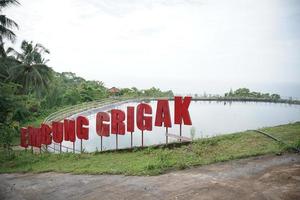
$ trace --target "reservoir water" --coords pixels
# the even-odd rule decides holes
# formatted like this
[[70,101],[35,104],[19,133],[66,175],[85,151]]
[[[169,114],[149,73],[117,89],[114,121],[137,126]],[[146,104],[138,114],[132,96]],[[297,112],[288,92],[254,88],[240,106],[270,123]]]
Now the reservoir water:
[[[219,135],[252,129],[256,129],[264,127],[277,125],[300,121],[300,105],[293,105],[276,103],[246,102],[198,101],[192,101],[189,108],[191,120],[193,124],[189,126],[182,125],[182,136],[192,138],[191,130],[195,130],[194,139]],[[87,112],[80,115],[85,115],[90,120],[89,131],[89,141],[83,141],[83,148],[88,152],[96,151],[96,149],[100,150],[100,137],[96,133],[96,115],[98,110]],[[166,142],[165,131],[166,131],[164,127],[157,127],[153,126],[153,130],[151,132],[147,131],[144,132],[144,146],[159,144],[163,144]],[[116,135],[112,134],[108,137],[103,137],[103,150],[114,149],[116,148]],[[118,135],[118,149],[130,147],[130,133],[126,133],[125,135]],[[174,101],[169,101],[172,121],[172,126],[169,130],[169,133],[179,135],[179,125],[174,125]],[[141,146],[141,131],[136,128],[133,134],[133,146]],[[126,111],[127,106],[134,106],[136,107],[139,102],[124,103],[126,104],[116,105],[114,108],[120,109]],[[157,101],[146,102],[151,105],[155,115]],[[78,151],[80,148],[80,141],[77,139],[75,147]],[[72,147],[72,143],[68,142],[63,142],[64,146]],[[175,142],[179,139],[169,137],[169,142]],[[104,111],[108,111],[112,108],[108,108]],[[153,117],[153,124],[154,122],[154,115]]]

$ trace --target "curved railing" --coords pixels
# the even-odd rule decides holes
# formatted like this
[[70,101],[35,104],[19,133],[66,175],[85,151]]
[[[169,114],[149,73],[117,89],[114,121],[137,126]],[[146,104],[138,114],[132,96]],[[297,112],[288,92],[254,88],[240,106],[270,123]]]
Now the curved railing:
[[96,108],[101,108],[101,107],[117,103],[122,103],[122,102],[126,103],[128,101],[134,101],[151,100],[155,100],[160,99],[159,97],[155,98],[145,97],[136,98],[122,97],[116,97],[114,98],[110,98],[88,102],[66,107],[60,110],[53,113],[52,113],[44,119],[43,123],[48,124],[49,124],[53,121],[60,121],[73,115],[79,113],[90,110]]
[[79,113],[96,108],[103,107],[103,106],[112,104],[124,101],[126,101],[131,100],[128,98],[111,98],[109,99],[99,100],[83,103],[67,107],[53,113],[48,116],[44,119],[43,123],[48,124],[52,122],[53,121],[60,121],[73,115]]
[[[72,116],[79,113],[90,110],[103,107],[108,105],[112,105],[116,103],[120,103],[124,102],[125,103],[129,101],[133,101],[138,100],[140,99],[120,98],[108,98],[110,99],[98,100],[70,106],[62,109],[51,114],[44,119],[43,123],[47,124],[51,124],[52,121],[60,121],[64,119]],[[61,152],[61,148],[65,148],[68,152],[68,150],[75,152],[80,152],[79,150],[73,149],[56,143],[52,143],[53,146],[47,146],[43,145],[42,148],[43,151],[48,151],[48,148],[53,150],[55,152]],[[57,149],[56,146],[60,146]]]

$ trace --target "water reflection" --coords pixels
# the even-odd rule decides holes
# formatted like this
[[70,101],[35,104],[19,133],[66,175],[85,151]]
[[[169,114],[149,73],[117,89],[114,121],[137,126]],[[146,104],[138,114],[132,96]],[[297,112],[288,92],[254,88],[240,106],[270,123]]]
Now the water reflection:
[[[191,138],[193,134],[195,138],[201,138],[251,129],[255,129],[268,126],[272,126],[282,124],[298,121],[300,121],[300,105],[277,104],[273,103],[239,102],[192,101],[190,105],[190,113],[193,125],[191,126],[182,126],[182,135]],[[96,149],[100,150],[100,138],[96,133],[96,114],[100,109],[95,111],[91,111],[85,114],[90,121],[89,141],[83,141],[84,149],[89,152],[95,151]],[[153,131],[144,131],[144,145],[165,144],[165,128],[153,126]],[[103,150],[115,149],[116,137],[114,134],[109,137],[103,137]],[[130,147],[130,133],[126,133],[125,135],[118,135],[118,148],[125,148]],[[136,127],[133,136],[133,146],[141,146],[141,132]],[[127,106],[137,106],[138,102],[133,102],[115,106],[117,107],[114,107],[126,111]],[[169,133],[179,135],[179,125],[173,125],[169,129]],[[174,121],[174,102],[170,100],[170,110],[173,124]],[[155,112],[156,109],[156,101],[149,102]],[[62,144],[71,147],[73,145],[67,141]],[[80,145],[80,141],[76,141],[76,149],[79,149]],[[169,137],[169,142],[175,142],[177,139]],[[111,106],[105,109],[110,110]]]

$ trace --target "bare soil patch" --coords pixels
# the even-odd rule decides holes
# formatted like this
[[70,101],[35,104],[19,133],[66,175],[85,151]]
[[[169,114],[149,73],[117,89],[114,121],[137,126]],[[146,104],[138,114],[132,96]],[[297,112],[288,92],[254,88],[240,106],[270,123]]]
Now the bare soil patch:
[[300,158],[299,154],[285,154],[280,156],[272,155],[261,156],[198,167],[193,168],[180,171],[173,171],[163,175],[155,176],[134,176],[112,175],[78,175],[53,173],[31,174],[0,174],[0,199],[47,199],[51,200],[64,199],[117,199],[183,199],[294,199],[300,199]]

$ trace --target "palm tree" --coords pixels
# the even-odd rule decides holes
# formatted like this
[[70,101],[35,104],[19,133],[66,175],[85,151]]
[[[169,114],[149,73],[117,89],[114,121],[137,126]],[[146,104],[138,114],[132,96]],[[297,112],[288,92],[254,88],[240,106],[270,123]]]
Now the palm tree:
[[40,44],[33,44],[33,42],[28,42],[24,40],[21,45],[21,51],[23,52],[17,54],[17,60],[21,63],[11,68],[10,73],[9,79],[12,81],[17,83],[23,86],[22,93],[25,94],[36,93],[40,97],[42,93],[48,89],[49,84],[53,77],[53,70],[45,64],[49,61],[43,58],[43,54],[50,54],[49,50]]
[[17,55],[17,52],[11,47],[7,47],[9,48],[5,49],[3,40],[2,39],[1,37],[0,39],[0,58],[7,58],[5,59],[10,58],[15,59],[14,55]]
[[3,82],[8,79],[9,73],[9,69],[13,66],[14,66],[21,63],[19,62],[18,62],[14,56],[15,54],[16,56],[16,52],[13,48],[9,47],[6,49],[5,50],[4,43],[0,37],[0,81]]
[[6,17],[3,13],[2,10],[6,7],[12,5],[19,5],[19,2],[16,0],[0,0],[0,39],[2,40],[5,38],[13,42],[15,41],[16,36],[14,33],[11,29],[16,28],[18,28],[18,26],[16,22],[11,19]]

